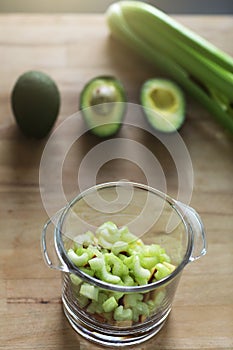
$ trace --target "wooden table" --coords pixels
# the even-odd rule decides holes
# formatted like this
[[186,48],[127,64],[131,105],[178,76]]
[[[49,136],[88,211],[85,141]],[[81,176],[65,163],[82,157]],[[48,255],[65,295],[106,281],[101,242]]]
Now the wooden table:
[[[27,139],[20,134],[13,119],[10,104],[10,95],[13,85],[20,74],[31,69],[42,70],[52,76],[57,83],[61,92],[62,105],[57,125],[78,110],[79,94],[84,84],[91,78],[100,74],[112,74],[120,78],[126,87],[129,101],[137,104],[140,86],[144,80],[160,73],[111,39],[103,15],[0,15],[0,210],[0,230],[1,234],[0,255],[0,349],[8,350],[17,349],[44,349],[49,350],[67,349],[101,349],[97,345],[91,344],[73,331],[62,312],[61,302],[60,273],[48,269],[43,262],[40,246],[41,229],[48,216],[41,201],[38,177],[40,160],[47,139],[39,141]],[[190,204],[200,213],[206,228],[208,243],[208,255],[185,268],[175,299],[172,312],[165,326],[158,335],[143,345],[135,346],[136,350],[227,349],[233,349],[233,241],[232,237],[233,217],[233,184],[232,139],[199,104],[187,97],[187,120],[180,133],[188,149],[192,160],[194,173],[194,188]],[[233,21],[231,16],[222,17],[176,16],[178,20],[202,35],[233,56]],[[77,166],[87,151],[100,142],[95,136],[85,135],[71,152],[65,169],[64,184],[67,188],[67,193],[71,193],[77,172],[73,172],[73,166]],[[126,161],[105,165],[98,175],[97,182],[122,178],[144,182],[145,178],[142,171],[134,164]],[[170,165],[169,154],[157,152],[152,136],[145,139],[135,131],[123,127],[120,135],[132,138],[141,143],[151,147],[163,166],[169,186],[169,194],[176,195],[176,169]],[[54,150],[54,156],[50,161],[55,163],[62,146],[62,139]]]

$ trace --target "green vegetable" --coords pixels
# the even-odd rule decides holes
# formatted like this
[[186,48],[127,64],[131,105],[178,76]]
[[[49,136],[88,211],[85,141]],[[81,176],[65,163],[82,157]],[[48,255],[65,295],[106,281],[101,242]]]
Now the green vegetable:
[[126,294],[123,301],[124,305],[126,308],[130,307],[134,307],[136,306],[138,302],[143,300],[143,295],[139,293],[132,294],[130,293],[131,294]]
[[86,123],[92,133],[100,137],[108,137],[114,135],[120,128],[124,116],[126,97],[124,87],[120,81],[111,76],[99,76],[89,81],[84,87],[81,93],[80,100],[80,108],[82,111],[83,116]]
[[16,82],[12,91],[11,98],[11,104],[15,119],[20,129],[26,136],[38,138],[43,138],[50,132],[58,116],[60,105],[60,96],[58,88],[54,81],[45,73],[37,71],[28,71],[21,75]]
[[109,298],[103,303],[103,309],[105,312],[109,312],[113,311],[117,306],[118,308],[118,304],[115,298],[113,296]]
[[84,252],[80,255],[78,255],[72,250],[74,249],[69,249],[68,254],[67,252],[68,256],[73,263],[77,266],[85,266],[87,263],[89,259],[89,257],[87,253],[88,252]]
[[172,132],[180,128],[184,122],[185,116],[185,100],[183,92],[175,83],[169,80],[165,79],[157,79],[153,78],[146,81],[143,85],[141,89],[141,103],[144,108],[144,112],[151,126],[156,129],[163,132]]
[[98,297],[99,289],[96,287],[87,283],[83,283],[80,288],[80,294],[83,296],[88,298],[92,300],[98,301]]
[[140,260],[138,255],[134,255],[133,257],[131,270],[135,277],[136,282],[140,285],[142,285],[147,284],[150,278],[151,274],[149,270],[150,269],[146,269],[141,266]]
[[[84,272],[89,275],[108,283],[129,286],[144,285],[163,278],[173,272],[175,266],[170,263],[170,259],[163,248],[156,244],[145,245],[142,240],[130,232],[127,226],[119,228],[112,222],[109,221],[97,228],[95,234],[89,231],[77,237],[72,247],[67,252],[69,259]],[[146,318],[151,314],[159,307],[157,294],[149,293],[147,295],[140,293],[132,293],[114,292],[101,289],[95,286],[82,281],[82,279],[74,274],[70,274],[70,280],[72,285],[73,293],[81,307],[86,308],[87,312],[93,315],[99,315],[109,322],[128,322],[135,323],[141,321]]]
[[206,107],[223,126],[233,133],[233,59],[210,43],[170,18],[169,16],[152,6],[139,1],[120,1],[110,6],[106,14],[109,27],[113,35],[129,47],[152,63],[160,67],[173,78],[195,98]]
[[131,309],[124,309],[122,305],[121,305],[115,309],[114,314],[114,319],[117,321],[121,321],[132,320],[133,316],[133,313]]

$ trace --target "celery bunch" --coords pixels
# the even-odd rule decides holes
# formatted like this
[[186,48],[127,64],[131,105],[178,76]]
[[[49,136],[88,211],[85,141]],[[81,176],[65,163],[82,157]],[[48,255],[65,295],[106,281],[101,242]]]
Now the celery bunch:
[[211,114],[228,130],[233,134],[233,59],[228,55],[193,32],[189,30],[158,9],[148,4],[138,1],[121,1],[110,5],[106,14],[109,27],[114,37],[115,37],[142,56],[162,69],[173,78],[195,98],[206,107]]

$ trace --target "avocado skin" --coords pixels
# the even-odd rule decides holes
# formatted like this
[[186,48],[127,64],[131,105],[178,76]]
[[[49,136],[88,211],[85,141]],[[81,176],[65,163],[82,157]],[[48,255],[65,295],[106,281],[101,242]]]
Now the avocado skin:
[[[126,108],[126,103],[127,99],[124,87],[120,80],[110,75],[101,75],[91,79],[91,80],[87,82],[81,92],[80,96],[80,100],[79,107],[82,113],[84,119],[89,131],[93,134],[99,137],[104,138],[109,137],[114,135],[118,132],[121,127],[123,119],[125,114]],[[98,105],[91,105],[91,100],[88,95],[93,91],[96,86],[107,86],[109,85],[114,88],[118,98],[108,104],[110,107],[116,107],[114,113],[116,113],[113,120],[107,119],[107,116],[101,117],[101,115],[98,116],[99,120],[97,123],[96,118],[97,117],[93,114],[93,110],[97,110]],[[99,124],[96,127],[95,123]],[[107,108],[108,103],[107,102],[106,106]]]
[[[180,87],[174,82],[168,79],[162,78],[150,78],[144,82],[141,88],[140,99],[144,114],[147,120],[151,127],[157,131],[164,133],[170,133],[175,132],[181,128],[185,120],[185,112],[186,106],[184,94]],[[165,96],[160,92],[164,91],[170,96],[167,108],[166,107],[164,101],[162,100],[156,105],[155,101],[152,101],[152,96],[155,96],[154,91],[157,89],[160,93],[160,96]],[[173,106],[171,101],[175,100],[174,101]]]
[[52,128],[57,118],[60,107],[60,94],[57,86],[53,80],[45,73],[38,71],[28,71],[20,76],[14,86],[11,95],[11,106],[17,124],[22,132],[25,136],[40,139],[46,136]]

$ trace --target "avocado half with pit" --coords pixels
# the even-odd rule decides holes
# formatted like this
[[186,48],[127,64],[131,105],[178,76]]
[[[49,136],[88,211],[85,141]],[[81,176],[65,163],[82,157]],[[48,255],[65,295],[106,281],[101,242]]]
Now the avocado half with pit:
[[125,90],[121,82],[113,76],[98,76],[98,77],[91,79],[84,87],[81,93],[80,100],[80,108],[89,130],[94,134],[100,137],[108,137],[114,135],[120,128],[125,114],[126,104],[126,97]]
[[155,129],[162,132],[173,132],[177,130],[181,127],[184,122],[185,118],[185,100],[183,92],[177,84],[167,79],[157,78],[153,78],[146,81],[143,85],[141,89],[141,104],[147,119],[150,125]]

